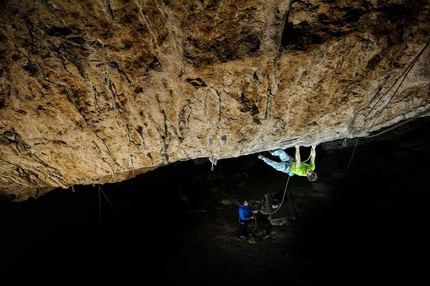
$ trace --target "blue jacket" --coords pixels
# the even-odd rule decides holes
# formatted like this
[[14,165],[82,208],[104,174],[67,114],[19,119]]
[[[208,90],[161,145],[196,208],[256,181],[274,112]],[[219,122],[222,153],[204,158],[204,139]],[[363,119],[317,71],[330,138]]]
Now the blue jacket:
[[252,214],[253,211],[249,205],[247,206],[245,206],[239,203],[238,205],[239,207],[238,211],[240,220],[250,220],[250,218]]

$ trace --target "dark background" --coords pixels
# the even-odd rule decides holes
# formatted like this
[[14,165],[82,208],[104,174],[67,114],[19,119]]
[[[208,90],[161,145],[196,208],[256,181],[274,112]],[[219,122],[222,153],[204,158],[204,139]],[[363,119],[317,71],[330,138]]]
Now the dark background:
[[[320,285],[326,283],[348,285],[430,285],[429,257],[430,197],[428,164],[430,156],[429,118],[421,118],[375,137],[350,139],[342,146],[343,140],[317,145],[316,170],[319,176],[317,182],[311,184],[304,178],[292,177],[287,188],[291,192],[298,217],[286,225],[272,228],[272,236],[258,244],[235,240],[234,236],[237,229],[237,199],[244,197],[256,208],[266,192],[285,190],[287,176],[272,169],[257,159],[257,154],[218,161],[212,172],[210,162],[206,159],[175,163],[121,183],[90,186],[76,186],[72,189],[57,189],[39,198],[20,203],[0,201],[1,247],[0,277],[6,285],[26,283],[33,285],[90,283],[149,284],[167,284],[175,285],[235,283],[239,284],[280,282],[292,285]],[[302,147],[302,159],[307,158],[309,148]],[[180,200],[180,195],[185,195],[191,200],[188,204]],[[286,151],[293,156],[293,148]]]

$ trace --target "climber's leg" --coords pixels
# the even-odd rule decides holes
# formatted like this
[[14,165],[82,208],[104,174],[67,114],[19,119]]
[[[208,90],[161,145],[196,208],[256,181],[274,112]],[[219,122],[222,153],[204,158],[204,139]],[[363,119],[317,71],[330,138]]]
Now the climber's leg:
[[275,170],[280,171],[284,173],[289,173],[290,169],[290,165],[286,162],[278,162],[267,158],[260,154],[259,156],[258,154],[258,158],[262,160],[268,165],[275,169]]
[[288,162],[291,160],[291,156],[290,156],[283,150],[280,149],[270,152],[272,156],[277,156],[279,157],[281,161]]

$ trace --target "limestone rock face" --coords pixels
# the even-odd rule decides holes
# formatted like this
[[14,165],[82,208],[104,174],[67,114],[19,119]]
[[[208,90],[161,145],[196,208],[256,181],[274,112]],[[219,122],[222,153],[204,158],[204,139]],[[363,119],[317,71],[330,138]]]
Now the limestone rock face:
[[424,0],[352,1],[306,1],[227,0],[219,1],[133,0],[86,1],[34,0],[0,1],[0,193],[2,199],[20,201],[39,196],[57,187],[66,188],[78,185],[118,182],[177,161],[214,158],[219,160],[297,145],[308,146],[339,139],[367,136],[411,118],[429,115],[430,55],[428,32],[430,28],[430,2]]

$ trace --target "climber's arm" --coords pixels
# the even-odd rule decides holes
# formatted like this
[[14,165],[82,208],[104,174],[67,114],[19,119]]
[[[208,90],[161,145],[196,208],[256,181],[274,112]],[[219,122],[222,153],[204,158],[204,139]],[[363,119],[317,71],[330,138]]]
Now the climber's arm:
[[311,156],[310,160],[310,164],[315,164],[316,152],[315,148],[317,147],[314,145],[313,144],[311,151],[310,158]]
[[301,160],[299,146],[295,146],[296,150],[295,155],[296,167],[297,169],[300,168],[301,164]]

